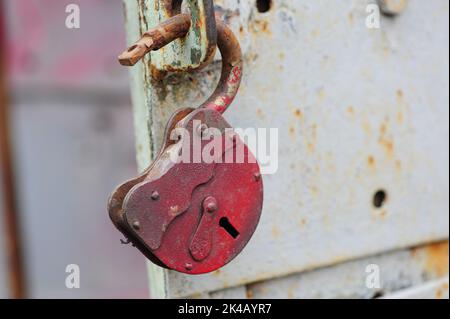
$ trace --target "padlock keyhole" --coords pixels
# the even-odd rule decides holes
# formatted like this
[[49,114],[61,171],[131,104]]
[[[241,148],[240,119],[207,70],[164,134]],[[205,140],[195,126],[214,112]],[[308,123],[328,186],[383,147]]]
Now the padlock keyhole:
[[219,221],[219,225],[223,228],[224,228],[227,233],[234,238],[236,238],[239,236],[239,232],[238,231],[229,221],[227,217],[221,217]]

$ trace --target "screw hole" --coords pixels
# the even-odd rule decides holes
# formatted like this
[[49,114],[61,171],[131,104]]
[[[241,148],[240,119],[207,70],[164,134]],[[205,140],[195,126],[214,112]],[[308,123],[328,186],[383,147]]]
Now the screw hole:
[[131,46],[130,46],[127,51],[130,52],[136,49],[137,47],[137,45],[135,44]]
[[379,190],[377,191],[376,191],[373,197],[373,203],[374,207],[379,208],[380,208],[383,206],[387,199],[387,193],[383,190]]
[[272,4],[272,0],[257,0],[256,3],[256,5],[258,12],[263,13],[268,12],[271,8]]
[[219,221],[219,225],[223,228],[224,228],[227,233],[234,238],[238,238],[236,237],[240,234],[239,233],[236,229],[229,221],[227,217],[221,217]]

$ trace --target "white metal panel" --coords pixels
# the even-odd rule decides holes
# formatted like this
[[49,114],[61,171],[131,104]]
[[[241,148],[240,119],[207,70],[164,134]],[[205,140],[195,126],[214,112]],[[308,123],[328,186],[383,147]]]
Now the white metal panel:
[[214,299],[243,299],[247,298],[247,292],[246,287],[242,286],[237,286],[239,287],[235,287],[221,290],[214,292],[208,294],[208,297]]
[[447,277],[434,281],[415,287],[403,290],[385,297],[388,299],[449,299],[449,277]]
[[[389,296],[393,293],[413,287],[418,287],[426,284],[431,281],[439,280],[444,277],[448,276],[448,242],[443,242],[411,249],[401,250],[364,258],[288,276],[255,283],[247,286],[247,295],[251,298],[298,298],[302,299],[321,298],[375,298],[385,296]],[[367,286],[367,282],[372,274],[378,275],[380,287]],[[441,296],[445,296],[445,292],[442,288]],[[376,267],[377,274],[371,267]]]
[[[155,297],[177,297],[235,286],[333,264],[350,259],[448,237],[449,150],[448,37],[448,0],[423,1],[411,0],[405,11],[396,18],[382,18],[381,29],[368,29],[365,24],[367,4],[372,1],[290,0],[273,1],[273,8],[267,13],[258,13],[252,1],[225,0],[216,2],[228,9],[230,23],[240,38],[245,54],[245,68],[243,84],[236,100],[224,116],[236,127],[277,127],[279,131],[279,169],[275,175],[264,176],[265,192],[264,210],[260,224],[252,240],[240,256],[220,270],[208,275],[190,276],[165,271],[149,279],[163,286]],[[136,116],[138,127],[138,153],[142,169],[150,159],[146,144],[154,151],[159,147],[164,126],[172,111],[180,107],[198,105],[208,94],[214,85],[220,67],[217,63],[197,74],[173,76],[160,83],[152,81],[147,63],[132,71],[135,79],[143,79],[133,92],[137,116],[146,108],[145,117]],[[380,210],[372,206],[373,195],[379,189],[387,190],[388,200]],[[129,10],[128,23],[139,21],[135,11]],[[145,96],[137,92],[145,85]]]

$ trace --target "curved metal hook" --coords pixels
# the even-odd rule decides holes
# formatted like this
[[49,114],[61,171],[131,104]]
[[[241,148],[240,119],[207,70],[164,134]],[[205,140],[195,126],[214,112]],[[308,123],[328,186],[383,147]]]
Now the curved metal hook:
[[[213,109],[221,113],[223,113],[233,101],[238,91],[241,81],[243,66],[243,62],[241,50],[238,40],[230,29],[216,16],[217,41],[217,45],[222,56],[222,66],[221,77],[217,86],[213,94],[199,107]],[[185,35],[189,30],[191,24],[189,15],[185,14],[179,14],[169,19],[156,28],[146,32],[140,40],[119,56],[119,60],[122,65],[133,65],[148,52],[152,50],[157,50],[175,39]]]
[[222,67],[221,76],[218,85],[213,93],[200,107],[213,109],[221,113],[223,113],[233,101],[238,91],[241,82],[243,67],[243,61],[241,49],[237,39],[233,33],[223,22],[219,21],[219,18],[216,18],[217,36],[217,44],[222,56]]

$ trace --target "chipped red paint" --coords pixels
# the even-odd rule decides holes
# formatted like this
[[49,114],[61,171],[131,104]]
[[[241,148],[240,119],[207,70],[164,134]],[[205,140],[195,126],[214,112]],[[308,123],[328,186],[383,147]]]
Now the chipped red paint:
[[238,91],[242,76],[243,62],[242,55],[239,43],[231,30],[218,20],[216,23],[218,32],[217,43],[222,56],[222,75],[220,79],[219,84],[213,94],[201,107],[212,109],[218,111],[219,113],[223,113],[233,101]]

